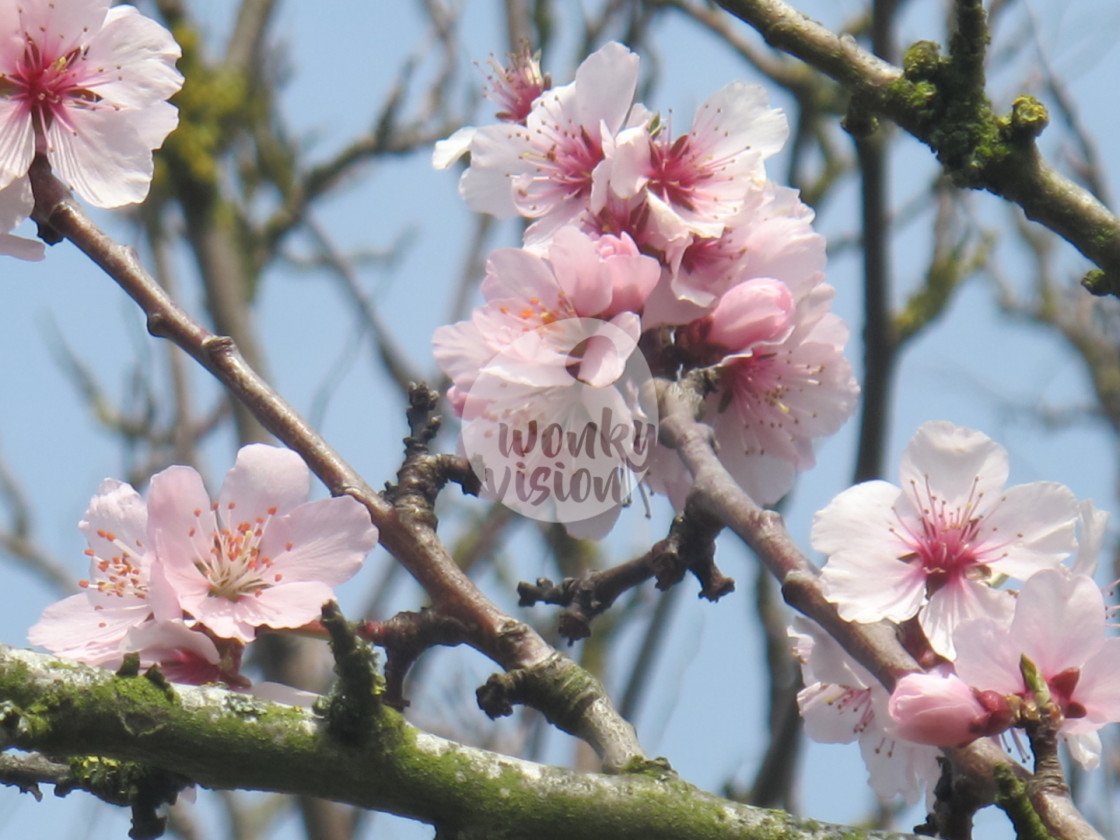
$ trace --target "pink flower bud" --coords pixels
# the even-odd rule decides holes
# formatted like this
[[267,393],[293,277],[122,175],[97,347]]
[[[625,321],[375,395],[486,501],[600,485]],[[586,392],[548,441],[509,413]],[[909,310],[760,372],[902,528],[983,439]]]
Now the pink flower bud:
[[889,701],[888,711],[896,725],[895,731],[898,736],[911,742],[947,747],[963,746],[988,732],[988,724],[995,715],[981,703],[973,689],[954,674],[944,676],[934,673],[916,673],[906,675],[898,681]]

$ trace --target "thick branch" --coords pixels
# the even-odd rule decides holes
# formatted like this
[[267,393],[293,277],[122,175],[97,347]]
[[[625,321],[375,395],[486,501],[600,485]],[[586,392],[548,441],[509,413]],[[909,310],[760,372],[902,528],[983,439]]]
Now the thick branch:
[[1101,269],[1085,281],[1096,294],[1120,294],[1120,220],[1089,192],[1055,170],[1041,157],[1034,139],[1046,124],[1045,109],[1029,97],[1021,97],[1010,115],[997,119],[983,92],[975,96],[976,65],[962,60],[956,69],[941,60],[925,41],[908,51],[907,73],[860,48],[854,39],[834,33],[781,0],[720,0],[720,5],[758,30],[772,47],[791,53],[846,86],[867,111],[887,117],[930,146],[959,185],[987,190],[1021,206],[1028,217],[1061,235]]
[[214,687],[175,686],[168,692],[145,677],[117,677],[109,671],[60,662],[53,657],[0,645],[0,701],[8,701],[4,730],[9,746],[35,750],[58,759],[95,754],[156,767],[171,767],[206,787],[268,790],[327,798],[436,824],[440,838],[575,840],[609,837],[619,840],[756,840],[761,837],[821,840],[841,838],[916,839],[909,835],[843,829],[726,801],[686,784],[666,769],[616,775],[586,774],[514,759],[434,737],[409,726],[397,712],[381,704],[370,719],[366,747],[335,739],[314,711],[269,703]]

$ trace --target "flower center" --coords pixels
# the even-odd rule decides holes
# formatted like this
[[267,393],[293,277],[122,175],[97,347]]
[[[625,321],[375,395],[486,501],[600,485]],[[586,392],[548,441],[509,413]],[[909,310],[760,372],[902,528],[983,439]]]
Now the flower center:
[[[144,570],[133,553],[134,549],[126,544],[113,532],[98,530],[96,535],[111,544],[120,552],[107,558],[97,555],[93,548],[87,548],[85,553],[95,561],[95,576],[93,580],[80,580],[79,585],[83,588],[91,589],[120,597],[132,596],[142,599],[146,597],[148,587]],[[137,540],[135,549],[142,554],[144,546]]]
[[982,524],[987,515],[977,513],[982,494],[977,491],[978,477],[974,478],[968,496],[963,504],[956,507],[932,491],[927,477],[923,488],[912,480],[910,490],[915,509],[920,512],[920,529],[914,529],[894,511],[902,530],[892,529],[913,551],[902,558],[905,562],[920,562],[927,578],[927,594],[932,594],[948,584],[960,579],[985,580],[991,577],[991,569],[982,563],[978,543]]
[[[276,512],[276,507],[271,507],[266,517],[258,517],[251,521],[245,520],[223,527],[212,533],[209,553],[195,558],[195,567],[210,582],[209,597],[224,598],[234,602],[247,595],[256,595],[281,580],[281,574],[269,572],[274,561],[260,553],[260,545],[268,523]],[[235,503],[229,503],[227,517],[232,524]],[[195,511],[196,516],[201,517],[201,511]]]
[[64,106],[75,102],[96,103],[101,98],[81,85],[81,63],[85,61],[86,51],[76,47],[64,55],[50,60],[42,54],[37,43],[29,37],[22,56],[18,62],[14,73],[0,75],[0,96],[11,98],[22,103],[34,116],[37,130],[43,133],[54,119],[65,120]]

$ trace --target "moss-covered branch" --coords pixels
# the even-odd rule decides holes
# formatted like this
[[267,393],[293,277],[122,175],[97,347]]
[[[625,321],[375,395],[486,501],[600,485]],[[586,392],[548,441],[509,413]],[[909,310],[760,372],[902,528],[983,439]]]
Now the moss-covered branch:
[[973,2],[963,4],[974,13],[953,43],[949,56],[942,56],[937,45],[925,40],[908,49],[903,69],[889,64],[861,48],[850,36],[837,35],[781,0],[718,0],[721,6],[758,30],[770,45],[796,56],[846,86],[864,111],[889,119],[930,146],[957,185],[989,191],[1021,206],[1029,218],[1042,224],[1067,240],[1099,267],[1086,276],[1085,284],[1093,293],[1120,295],[1120,220],[1086,190],[1052,168],[1042,157],[1034,140],[1047,124],[1046,109],[1032,97],[1019,97],[1008,115],[997,115],[978,80],[983,77],[977,66],[979,46],[966,36],[983,30],[980,4]]
[[363,746],[331,736],[325,721],[312,710],[278,705],[214,687],[169,686],[144,675],[126,676],[61,661],[54,657],[0,645],[0,701],[4,707],[2,737],[6,746],[37,751],[57,761],[92,755],[175,771],[206,787],[269,790],[316,796],[406,816],[437,825],[440,837],[544,840],[612,837],[616,840],[684,840],[873,838],[903,840],[911,835],[859,831],[792,818],[783,813],[748,807],[699,791],[656,762],[644,765],[640,772],[617,775],[587,774],[523,761],[453,743],[418,731],[387,705],[379,705],[369,719]]

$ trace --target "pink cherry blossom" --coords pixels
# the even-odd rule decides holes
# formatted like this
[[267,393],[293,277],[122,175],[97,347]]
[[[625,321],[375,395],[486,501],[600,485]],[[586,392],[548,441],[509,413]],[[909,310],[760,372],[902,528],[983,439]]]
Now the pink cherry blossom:
[[[543,92],[551,88],[551,78],[540,70],[539,56],[531,53],[526,45],[523,50],[510,56],[509,66],[502,66],[492,57],[488,62],[492,71],[488,76],[489,85],[483,94],[500,107],[495,117],[504,122],[524,125],[534,102]],[[473,140],[479,129],[474,126],[464,126],[449,137],[436,143],[433,152],[433,166],[438,169],[446,169],[469,151]]]
[[813,622],[797,617],[790,631],[795,654],[802,663],[802,675],[805,686],[798,694],[797,701],[809,737],[821,743],[850,743],[858,740],[873,788],[880,799],[886,801],[900,795],[908,802],[916,801],[923,789],[931,788],[940,773],[936,758],[939,752],[930,746],[899,740],[888,712],[889,695],[884,687],[831,637]]
[[[149,541],[159,560],[153,565],[151,587],[158,594],[156,618],[176,619],[184,613],[220,638],[252,642],[258,627],[285,628],[299,627],[318,617],[322,605],[334,597],[331,587],[352,577],[376,542],[377,534],[363,505],[348,496],[306,502],[311,475],[300,457],[290,450],[258,444],[242,447],[219,492],[218,501],[212,504],[198,473],[189,467],[174,466],[153,477],[149,493]],[[158,606],[170,600],[178,606],[169,614]]]
[[460,180],[460,193],[472,209],[506,219],[520,215],[530,218],[548,217],[559,225],[574,218],[589,207],[596,211],[603,206],[608,185],[606,154],[630,114],[638,73],[638,57],[621,44],[611,42],[587,58],[577,70],[574,83],[542,92],[534,101],[523,125],[504,123],[457,134],[435,152],[433,163],[442,169],[469,148],[472,161]]
[[1030,577],[1021,587],[1010,624],[984,617],[961,624],[953,635],[957,649],[956,669],[961,679],[977,689],[1027,697],[1031,694],[1022,674],[1021,658],[1030,659],[1048,685],[1050,693],[1065,719],[1060,730],[1065,734],[1090,733],[1110,722],[1120,721],[1120,638],[1105,636],[1105,604],[1099,587],[1088,576],[1071,574],[1063,569],[1046,569]]
[[539,53],[533,54],[526,43],[520,51],[510,54],[508,66],[503,66],[493,59],[488,62],[492,72],[488,76],[489,86],[483,94],[501,109],[495,114],[501,121],[524,124],[536,99],[545,91],[552,87],[549,75],[542,73]]
[[95,206],[114,207],[144,199],[153,173],[152,152],[177,125],[177,110],[165,101],[180,88],[183,80],[174,65],[181,51],[168,32],[130,6],[110,6],[108,0],[73,0],[64,4],[42,0],[0,0],[0,188],[27,174],[35,152],[46,153],[55,173]]
[[[465,392],[471,388],[482,369],[501,353],[504,364],[527,363],[524,374],[533,385],[568,385],[571,378],[566,372],[572,347],[564,322],[574,319],[600,319],[632,337],[628,353],[633,351],[641,332],[640,319],[633,309],[639,309],[660,275],[657,261],[639,254],[629,239],[608,236],[595,240],[573,227],[560,229],[549,247],[547,258],[523,249],[499,249],[491,255],[481,290],[487,302],[475,310],[470,320],[438,328],[433,337],[435,358],[454,384],[452,399],[461,412]],[[590,345],[581,358],[579,376],[582,381],[605,386],[616,379],[625,361],[609,341]],[[584,326],[573,322],[573,328],[582,335]]]
[[151,619],[153,610],[149,590],[150,567],[152,562],[147,532],[147,508],[143,499],[130,485],[107,478],[100,486],[79,526],[89,543],[90,577],[81,583],[84,591],[47,607],[40,620],[29,631],[28,640],[64,657],[96,665],[118,663],[123,653],[122,642],[131,629]]
[[763,162],[781,148],[788,134],[787,120],[780,111],[770,108],[763,87],[735,80],[700,105],[689,133],[673,140],[667,124],[645,122],[625,130],[617,136],[611,161],[610,184],[612,191],[624,200],[640,194],[647,205],[649,216],[664,245],[685,233],[707,238],[721,236],[726,220],[738,213],[748,192],[766,179]]
[[900,467],[902,489],[883,481],[866,482],[841,493],[815,517],[811,538],[813,547],[829,556],[821,575],[827,598],[836,604],[843,619],[867,623],[884,619],[901,622],[916,615],[934,650],[951,660],[954,656],[953,630],[964,620],[985,616],[1008,617],[1012,606],[1009,594],[990,586],[1000,574],[1023,580],[1039,570],[1057,565],[1074,551],[1078,503],[1067,487],[1049,481],[1004,488],[1009,473],[1006,451],[981,433],[937,420],[923,425],[904,451]]
[[[823,283],[795,305],[787,287],[775,280],[757,278],[728,290],[712,314],[681,329],[680,344],[693,365],[717,367],[720,386],[706,401],[703,419],[713,426],[724,466],[759,504],[772,504],[790,491],[796,472],[814,465],[813,441],[835,432],[855,409],[858,389],[849,365],[842,355],[848,332],[841,319],[828,311],[833,290]],[[683,487],[680,462],[667,459],[656,462],[679,474],[670,475],[654,470],[654,488]]]

